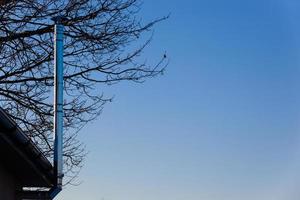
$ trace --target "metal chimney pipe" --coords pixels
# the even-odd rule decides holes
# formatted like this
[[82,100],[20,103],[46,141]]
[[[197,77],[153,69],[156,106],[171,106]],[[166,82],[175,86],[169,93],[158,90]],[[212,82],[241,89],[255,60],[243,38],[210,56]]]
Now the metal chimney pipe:
[[60,192],[62,188],[63,172],[63,35],[64,27],[62,23],[64,17],[56,17],[52,19],[55,21],[54,32],[54,92],[55,96],[54,101],[54,171],[56,178],[55,188],[53,192],[53,199],[56,194]]

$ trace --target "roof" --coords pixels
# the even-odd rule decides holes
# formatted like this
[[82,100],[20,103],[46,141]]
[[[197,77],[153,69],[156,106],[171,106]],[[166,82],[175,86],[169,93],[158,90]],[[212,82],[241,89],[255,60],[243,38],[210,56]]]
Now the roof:
[[45,157],[41,151],[8,115],[1,107],[0,110],[0,163],[12,173],[18,180],[22,187],[52,187],[55,179],[52,166],[48,159]]

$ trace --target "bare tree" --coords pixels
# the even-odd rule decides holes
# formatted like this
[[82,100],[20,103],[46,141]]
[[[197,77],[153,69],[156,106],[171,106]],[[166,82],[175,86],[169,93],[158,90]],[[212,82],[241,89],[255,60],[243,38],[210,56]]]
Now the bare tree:
[[71,0],[67,1],[47,0],[6,0],[4,5],[0,3],[0,104],[32,139],[36,144],[40,146],[47,157],[52,158],[53,103],[52,105],[53,76],[53,23],[50,19],[58,15],[66,17],[64,23],[65,27],[64,76],[65,86],[64,91],[65,95],[64,110],[64,127],[66,131],[64,145],[64,161],[66,168],[66,174],[70,180],[75,177],[82,165],[85,154],[85,149],[83,145],[77,138],[77,133],[84,125],[97,117],[101,112],[105,103],[111,101],[110,97],[106,97],[95,90],[99,84],[106,85],[117,83],[124,80],[142,82],[147,78],[155,76],[162,73],[166,65],[166,59],[165,55],[157,61],[156,65],[148,66],[147,63],[137,61],[144,48],[149,44],[151,37],[140,46],[135,45],[141,43],[139,38],[142,34],[150,31],[155,24],[167,18],[160,18],[143,24],[138,16],[141,4],[138,0]]

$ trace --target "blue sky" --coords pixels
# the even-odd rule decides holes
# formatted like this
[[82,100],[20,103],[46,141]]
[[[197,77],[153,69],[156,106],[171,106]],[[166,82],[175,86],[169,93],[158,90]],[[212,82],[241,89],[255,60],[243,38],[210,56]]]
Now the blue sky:
[[161,0],[144,0],[141,14],[146,20],[171,13],[171,18],[157,26],[151,46],[144,53],[149,61],[157,59],[166,51],[171,61],[164,76],[149,80],[143,84],[124,83],[106,88],[98,88],[100,92],[104,90],[108,95],[115,95],[115,101],[106,106],[102,115],[99,119],[82,130],[81,137],[90,152],[86,160],[86,164],[80,176],[82,184],[76,187],[69,187],[60,194],[58,199],[87,200],[226,200],[298,200],[300,195],[300,128],[299,124],[300,116],[300,63],[299,56],[300,48],[299,1],[289,0],[254,0],[250,1],[232,0],[198,0],[173,1]]

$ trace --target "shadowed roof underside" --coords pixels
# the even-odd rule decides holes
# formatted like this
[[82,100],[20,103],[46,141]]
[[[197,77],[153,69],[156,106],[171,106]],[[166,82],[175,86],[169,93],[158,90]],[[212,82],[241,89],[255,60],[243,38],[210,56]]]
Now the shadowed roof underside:
[[4,110],[0,108],[0,163],[8,170],[13,174],[20,184],[21,187],[52,187],[55,179],[53,172],[53,168],[51,164],[48,160],[42,153],[38,147],[31,141],[17,125],[5,112]]

